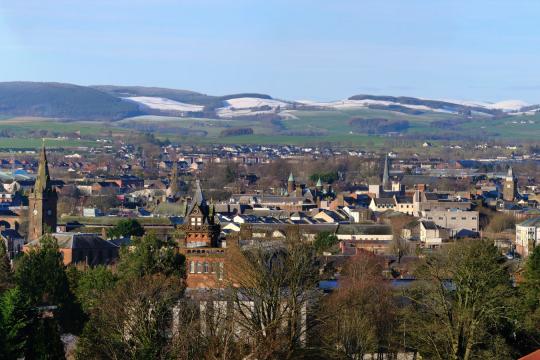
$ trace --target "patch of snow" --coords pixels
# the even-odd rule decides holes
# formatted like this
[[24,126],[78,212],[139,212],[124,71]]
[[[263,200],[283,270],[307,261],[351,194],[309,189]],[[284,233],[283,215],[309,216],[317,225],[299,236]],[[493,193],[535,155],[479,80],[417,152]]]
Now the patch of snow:
[[236,109],[258,108],[264,106],[268,106],[272,108],[282,107],[287,107],[289,104],[285,102],[277,100],[271,99],[266,99],[247,97],[242,97],[240,98],[236,98],[230,99],[225,101],[228,107],[232,107]]
[[444,109],[431,108],[431,107],[423,105],[415,105],[403,104],[396,102],[379,100],[366,99],[362,100],[342,100],[330,102],[319,102],[307,100],[299,100],[296,102],[309,106],[314,106],[330,108],[337,109],[345,109],[366,108],[372,105],[388,106],[395,105],[407,108],[416,110],[437,112],[446,113],[454,113],[454,112]]
[[168,111],[193,112],[198,112],[203,110],[203,106],[184,103],[161,97],[156,97],[139,96],[135,97],[130,97],[124,98],[139,103],[149,108],[154,109]]
[[494,103],[478,101],[461,100],[457,100],[451,99],[453,100],[441,100],[444,101],[462,105],[469,106],[480,107],[488,109],[497,110],[501,110],[507,112],[518,111],[522,108],[529,105],[529,104],[523,101],[519,100],[506,100]]
[[529,105],[529,104],[523,101],[519,100],[504,100],[506,101],[501,101],[493,104],[489,104],[487,108],[493,109],[497,109],[505,111],[505,112],[518,111],[522,108]]

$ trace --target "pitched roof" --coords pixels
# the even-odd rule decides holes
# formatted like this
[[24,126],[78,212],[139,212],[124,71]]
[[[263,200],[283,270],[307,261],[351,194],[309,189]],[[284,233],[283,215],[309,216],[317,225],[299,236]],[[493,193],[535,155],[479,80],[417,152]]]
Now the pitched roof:
[[[118,246],[108,241],[104,240],[96,234],[90,233],[72,233],[67,232],[63,233],[55,233],[51,234],[57,241],[59,248],[64,249],[113,249],[118,248]],[[40,239],[32,241],[27,245],[31,247],[40,245]]]
[[540,225],[540,217],[535,217],[526,220],[516,225],[519,225],[517,226],[530,227],[539,227]]
[[540,360],[540,349],[539,349],[525,356],[518,359],[519,360]]

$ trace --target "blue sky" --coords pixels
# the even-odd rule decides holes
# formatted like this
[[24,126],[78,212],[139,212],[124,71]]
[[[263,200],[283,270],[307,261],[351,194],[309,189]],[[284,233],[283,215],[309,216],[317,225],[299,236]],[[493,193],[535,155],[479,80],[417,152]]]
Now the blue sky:
[[378,0],[374,1],[354,0],[175,0],[0,0],[0,81],[24,80],[69,82],[80,84],[113,84],[159,86],[188,89],[216,95],[248,91],[267,93],[279,98],[333,100],[361,93],[417,96],[432,98],[488,100],[520,99],[533,103],[540,103],[540,1],[512,0]]

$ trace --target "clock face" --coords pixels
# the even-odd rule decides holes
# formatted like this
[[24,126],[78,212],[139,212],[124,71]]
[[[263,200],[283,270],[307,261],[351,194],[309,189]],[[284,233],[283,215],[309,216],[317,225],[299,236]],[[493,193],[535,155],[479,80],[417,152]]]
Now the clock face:
[[37,209],[34,209],[33,212],[34,215],[37,215],[38,212]]

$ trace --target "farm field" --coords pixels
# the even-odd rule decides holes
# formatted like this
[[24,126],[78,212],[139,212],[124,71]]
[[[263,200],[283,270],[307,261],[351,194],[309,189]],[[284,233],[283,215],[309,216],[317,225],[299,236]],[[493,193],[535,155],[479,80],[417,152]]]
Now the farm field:
[[[511,142],[536,140],[540,135],[540,114],[510,116],[499,118],[478,117],[466,120],[456,115],[434,112],[427,112],[417,115],[385,110],[361,108],[357,109],[322,110],[287,110],[287,118],[279,121],[235,119],[188,118],[149,115],[133,117],[113,122],[79,121],[61,121],[56,119],[28,117],[0,119],[0,148],[32,148],[41,146],[41,138],[46,138],[49,146],[65,147],[94,146],[99,137],[122,136],[131,132],[152,132],[159,138],[185,143],[264,144],[294,144],[303,145],[327,143],[346,145],[379,146],[401,137],[413,142],[437,139],[441,135],[449,135],[458,140],[462,138],[478,138]],[[398,135],[389,136],[358,133],[349,123],[352,118],[372,119],[405,120],[409,122],[409,128]],[[253,134],[246,135],[224,136],[223,131],[239,128],[249,128],[253,130]],[[433,124],[442,121],[452,124],[446,128],[437,127]],[[80,132],[81,140],[71,138],[75,132]]]

